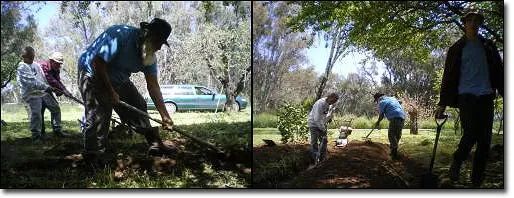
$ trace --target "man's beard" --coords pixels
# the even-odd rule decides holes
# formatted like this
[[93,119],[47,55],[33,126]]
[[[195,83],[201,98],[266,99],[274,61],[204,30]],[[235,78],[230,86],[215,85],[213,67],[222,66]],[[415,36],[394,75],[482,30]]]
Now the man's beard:
[[143,43],[142,50],[142,54],[143,66],[149,66],[157,62],[156,61],[155,51],[149,39],[148,39]]

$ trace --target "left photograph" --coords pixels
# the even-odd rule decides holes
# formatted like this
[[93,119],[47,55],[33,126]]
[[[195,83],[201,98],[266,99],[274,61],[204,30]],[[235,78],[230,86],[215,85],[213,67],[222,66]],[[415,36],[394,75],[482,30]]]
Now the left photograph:
[[12,2],[2,1],[1,24],[2,35],[1,54],[1,189],[37,188],[251,188],[252,163],[251,87],[251,1],[209,2],[175,2],[139,1],[127,2],[93,1]]

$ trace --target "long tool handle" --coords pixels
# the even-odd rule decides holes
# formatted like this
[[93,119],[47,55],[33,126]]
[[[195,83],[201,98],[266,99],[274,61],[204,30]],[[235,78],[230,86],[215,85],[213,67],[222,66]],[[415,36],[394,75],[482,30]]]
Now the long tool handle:
[[435,142],[434,141],[434,146],[431,159],[429,170],[429,173],[432,173],[434,163],[437,149],[439,139],[442,128],[444,124],[448,118],[447,114],[446,116],[445,114],[443,120],[440,124],[439,120],[441,119],[436,119],[437,128]]
[[75,101],[76,102],[81,104],[84,105],[84,102],[80,100],[79,99],[74,97],[75,96],[64,94],[62,94],[69,98]]
[[[185,136],[193,140],[210,148],[219,153],[223,153],[221,150],[214,145],[205,141],[202,140],[194,136],[179,129],[175,127],[172,129],[180,134]],[[146,112],[141,111],[141,110],[134,107],[122,101],[121,101],[118,103],[125,107],[130,109],[135,112],[143,116],[160,124],[164,124],[164,122],[158,119],[153,118],[149,116]]]
[[375,129],[374,127],[367,135],[365,138],[366,140],[370,135]]

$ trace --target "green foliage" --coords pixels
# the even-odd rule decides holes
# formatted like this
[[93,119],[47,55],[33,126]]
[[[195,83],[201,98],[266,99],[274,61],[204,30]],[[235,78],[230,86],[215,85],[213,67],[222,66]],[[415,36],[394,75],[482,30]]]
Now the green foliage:
[[462,26],[460,19],[468,10],[472,9],[483,13],[486,18],[484,28],[483,35],[496,41],[500,48],[503,49],[503,27],[498,24],[503,24],[503,4],[495,2],[447,2],[425,1],[390,1],[386,2],[366,1],[354,1],[350,2],[301,2],[302,9],[298,16],[291,19],[289,25],[295,29],[302,31],[306,27],[311,27],[315,30],[325,30],[329,28],[335,23],[352,25],[352,29],[349,35],[350,40],[354,45],[374,51],[376,56],[380,58],[387,54],[402,49],[417,60],[426,61],[432,50],[446,48],[459,33]]
[[268,113],[260,113],[256,115],[255,115],[253,119],[253,127],[256,128],[276,128],[277,126],[278,121],[278,117],[275,115]]
[[[27,6],[31,2],[6,1],[2,1],[1,4],[2,8],[1,15],[1,72],[0,84],[1,82],[3,87],[6,81],[15,79],[15,71],[19,62],[21,61],[21,52],[24,47],[32,45],[35,38],[37,27],[33,15],[29,14]],[[26,13],[26,18],[22,18],[22,13]]]
[[307,113],[300,105],[286,104],[279,108],[277,115],[278,117],[278,128],[280,132],[282,137],[281,142],[286,143],[290,142],[294,143],[297,141],[303,141],[307,140],[308,136]]
[[[290,102],[299,103],[304,97],[309,95],[311,88],[313,79],[311,77],[315,78],[316,74],[309,71],[300,71],[299,69],[306,60],[306,56],[302,51],[307,48],[313,37],[305,33],[292,32],[286,25],[286,21],[288,17],[295,14],[298,9],[297,5],[286,3],[288,2],[257,2],[252,2],[253,12],[252,16],[253,38],[252,46],[253,50],[252,54],[254,81],[252,95],[256,112],[264,112],[276,109],[282,102]],[[296,74],[287,75],[285,74],[297,70]],[[301,81],[304,77],[308,77],[305,81]],[[292,79],[292,82],[285,82]]]
[[315,97],[309,97],[305,99],[302,102],[302,106],[305,111],[310,112],[310,111],[312,108],[312,107],[316,101],[314,98]]
[[359,117],[355,119],[354,119],[352,123],[352,127],[358,129],[368,129],[372,128],[372,127],[374,123],[373,121],[365,117]]

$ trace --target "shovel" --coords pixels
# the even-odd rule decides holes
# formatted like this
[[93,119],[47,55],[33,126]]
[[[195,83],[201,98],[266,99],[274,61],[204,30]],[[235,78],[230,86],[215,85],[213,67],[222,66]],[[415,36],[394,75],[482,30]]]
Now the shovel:
[[432,172],[433,168],[439,139],[442,128],[448,118],[448,115],[444,115],[441,117],[436,117],[436,121],[437,127],[436,136],[434,144],[434,146],[430,163],[429,170],[427,174],[423,176],[422,186],[426,188],[436,188],[438,183],[438,176],[433,174]]
[[369,144],[370,143],[372,143],[371,139],[369,137],[374,130],[377,128],[375,127],[363,138],[365,142]]

